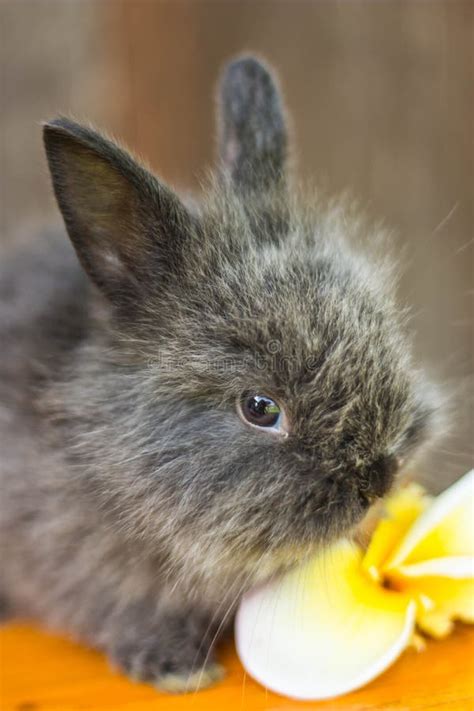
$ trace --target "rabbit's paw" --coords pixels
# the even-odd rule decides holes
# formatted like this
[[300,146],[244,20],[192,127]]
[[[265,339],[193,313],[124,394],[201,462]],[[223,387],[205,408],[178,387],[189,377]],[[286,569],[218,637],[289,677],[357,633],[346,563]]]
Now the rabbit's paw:
[[174,693],[192,692],[210,686],[224,676],[224,670],[215,661],[214,654],[209,644],[207,626],[192,623],[189,618],[172,617],[164,619],[154,634],[138,639],[125,639],[115,644],[111,652],[112,662],[126,673],[131,679],[150,683],[162,690]]

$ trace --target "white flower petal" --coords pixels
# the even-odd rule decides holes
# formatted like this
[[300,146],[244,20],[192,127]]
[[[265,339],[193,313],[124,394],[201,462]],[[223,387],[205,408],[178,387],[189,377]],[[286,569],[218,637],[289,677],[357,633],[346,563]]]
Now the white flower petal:
[[429,576],[433,577],[437,576],[458,579],[465,579],[474,578],[474,558],[470,556],[455,556],[433,559],[409,565],[401,566],[397,567],[397,573],[405,577],[418,577]]
[[435,558],[441,558],[457,556],[474,556],[474,470],[471,470],[453,485],[437,497],[420,517],[413,524],[385,564],[384,570],[389,571],[401,566],[429,560]]
[[414,631],[416,603],[405,595],[384,589],[373,582],[363,572],[361,566],[362,552],[352,544],[344,540],[302,567],[251,592],[243,600],[236,617],[236,642],[239,656],[248,673],[265,686],[276,692],[297,699],[323,699],[339,695],[364,685],[385,670],[409,644]]

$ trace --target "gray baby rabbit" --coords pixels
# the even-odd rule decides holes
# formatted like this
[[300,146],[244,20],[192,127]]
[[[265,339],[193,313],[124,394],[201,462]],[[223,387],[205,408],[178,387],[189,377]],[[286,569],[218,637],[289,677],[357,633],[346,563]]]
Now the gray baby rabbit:
[[1,599],[6,611],[32,616],[106,651],[113,661],[131,675],[175,692],[205,686],[220,676],[213,649],[244,591],[272,574],[294,564],[333,538],[351,532],[375,500],[388,492],[397,471],[431,435],[437,409],[436,399],[413,364],[392,296],[390,270],[356,252],[349,242],[363,229],[337,207],[299,206],[287,174],[287,135],[280,95],[270,72],[256,59],[244,56],[227,66],[220,87],[219,167],[202,202],[191,207],[117,145],[88,128],[62,117],[44,125],[44,140],[56,197],[77,257],[63,235],[39,239],[30,247],[3,254],[0,272]]

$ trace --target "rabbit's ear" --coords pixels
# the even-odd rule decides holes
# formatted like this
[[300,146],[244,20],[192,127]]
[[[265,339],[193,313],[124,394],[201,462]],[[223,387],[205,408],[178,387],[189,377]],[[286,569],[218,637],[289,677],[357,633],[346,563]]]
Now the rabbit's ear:
[[141,166],[126,152],[94,131],[65,118],[60,118],[44,125],[44,140],[55,193],[70,237],[85,270],[99,287],[113,302],[134,299],[151,285],[165,282],[179,267],[181,250],[192,226],[192,217],[176,195]]
[[219,101],[219,125],[220,155],[225,173],[230,176],[237,190],[241,192],[272,190],[285,183],[285,168],[287,153],[287,135],[285,117],[279,90],[271,73],[260,61],[250,56],[236,59],[226,67],[221,81]]

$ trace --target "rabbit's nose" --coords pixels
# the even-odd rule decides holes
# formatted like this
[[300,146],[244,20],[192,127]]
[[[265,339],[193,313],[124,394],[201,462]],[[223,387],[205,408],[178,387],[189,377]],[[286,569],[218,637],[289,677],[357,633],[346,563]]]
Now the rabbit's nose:
[[398,466],[397,458],[392,455],[379,457],[372,465],[369,472],[370,484],[367,494],[374,499],[382,497],[389,491],[392,485]]

